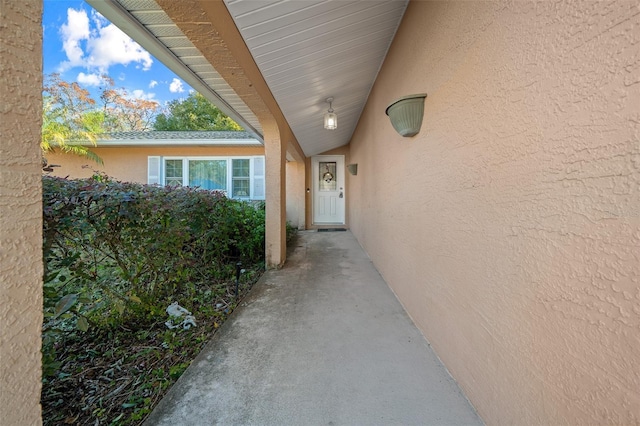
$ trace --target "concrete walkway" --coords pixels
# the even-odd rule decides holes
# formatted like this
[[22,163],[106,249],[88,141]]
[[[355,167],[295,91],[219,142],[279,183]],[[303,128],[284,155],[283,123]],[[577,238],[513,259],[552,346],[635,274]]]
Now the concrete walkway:
[[299,233],[284,269],[267,272],[245,300],[174,386],[147,421],[149,425],[461,425],[481,425],[482,422],[404,311],[402,307],[350,232],[305,232]]

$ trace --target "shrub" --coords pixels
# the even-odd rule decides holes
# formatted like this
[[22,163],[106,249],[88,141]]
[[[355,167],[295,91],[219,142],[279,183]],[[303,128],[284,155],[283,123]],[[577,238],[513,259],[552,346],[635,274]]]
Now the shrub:
[[186,307],[198,300],[197,294],[211,294],[221,290],[221,283],[233,276],[236,262],[241,261],[246,269],[264,263],[264,205],[255,205],[227,198],[223,193],[180,187],[161,187],[118,182],[99,175],[85,180],[71,180],[43,176],[43,255],[45,263],[44,294],[45,321],[44,330],[44,367],[55,368],[53,347],[59,332],[72,329],[86,330],[90,327],[111,328],[128,323],[140,323],[164,316],[164,309],[171,301],[180,300]]

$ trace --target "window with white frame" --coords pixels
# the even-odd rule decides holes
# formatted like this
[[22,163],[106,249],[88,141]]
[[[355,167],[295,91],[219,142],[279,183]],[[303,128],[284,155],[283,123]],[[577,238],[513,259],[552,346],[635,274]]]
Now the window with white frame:
[[248,197],[250,193],[250,159],[232,159],[232,197]]
[[148,161],[148,183],[168,186],[177,185],[196,187],[209,190],[221,190],[226,192],[228,196],[236,198],[261,200],[265,198],[264,173],[264,156],[248,157],[167,157],[149,156]]
[[166,159],[164,165],[165,176],[164,181],[164,185],[169,186],[183,186],[183,161],[179,159]]

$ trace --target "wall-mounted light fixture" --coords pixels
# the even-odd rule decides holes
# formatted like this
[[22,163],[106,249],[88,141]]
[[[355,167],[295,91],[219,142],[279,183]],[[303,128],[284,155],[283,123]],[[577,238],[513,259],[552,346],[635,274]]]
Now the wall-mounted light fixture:
[[332,130],[337,128],[337,116],[332,108],[333,97],[326,98],[326,102],[329,103],[329,108],[327,112],[324,116],[324,127],[325,129]]
[[358,164],[356,163],[352,164],[347,165],[347,169],[351,175],[357,175]]
[[385,113],[389,116],[391,123],[396,131],[403,137],[410,137],[416,135],[420,130],[424,112],[424,100],[427,96],[427,93],[405,96],[395,101],[386,108]]

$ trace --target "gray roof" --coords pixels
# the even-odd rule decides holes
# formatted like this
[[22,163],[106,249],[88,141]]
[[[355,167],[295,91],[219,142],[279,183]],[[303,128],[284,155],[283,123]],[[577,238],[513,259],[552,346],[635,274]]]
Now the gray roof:
[[[115,132],[99,136],[95,144],[99,147],[152,146],[186,146],[253,147],[262,146],[261,142],[249,133],[244,131],[130,131],[126,132]],[[85,140],[74,142],[80,145],[90,146],[91,142]]]
[[98,140],[143,140],[147,141],[162,140],[180,140],[184,141],[191,140],[204,141],[202,140],[241,139],[256,140],[253,136],[247,132],[243,131],[128,131],[126,132],[115,132],[101,136]]

